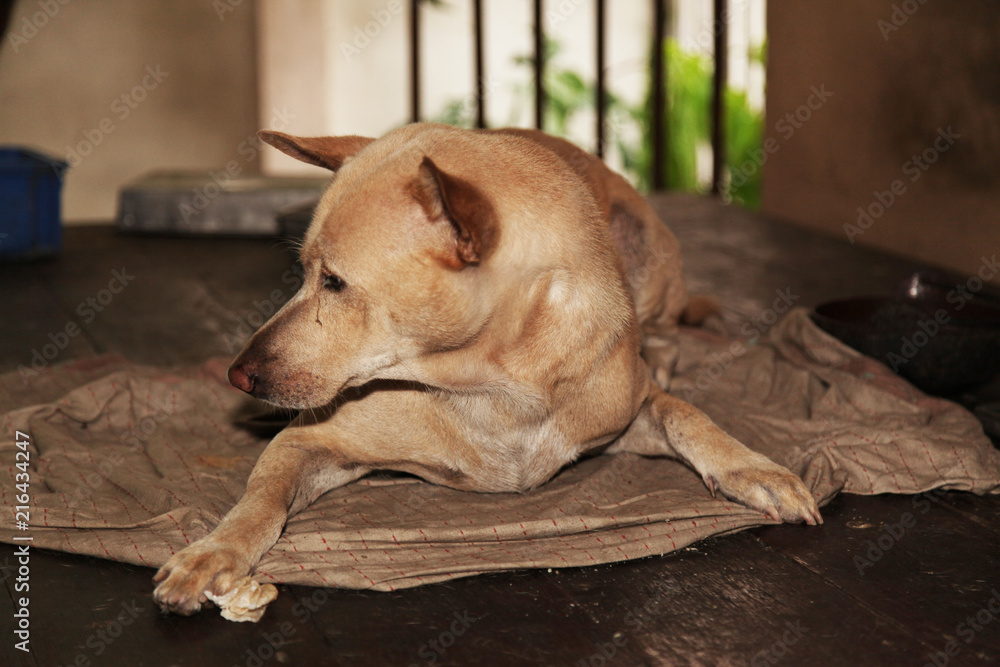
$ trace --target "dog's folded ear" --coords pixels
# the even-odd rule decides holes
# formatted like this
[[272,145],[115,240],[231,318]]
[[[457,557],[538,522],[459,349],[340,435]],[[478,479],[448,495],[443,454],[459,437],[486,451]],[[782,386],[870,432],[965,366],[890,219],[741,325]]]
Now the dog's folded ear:
[[284,153],[301,161],[337,171],[346,160],[359,152],[375,140],[372,138],[352,135],[333,137],[298,137],[275,131],[263,130],[257,133],[260,139]]
[[410,192],[423,208],[431,221],[446,221],[451,225],[455,239],[455,269],[471,264],[478,264],[489,254],[497,242],[498,228],[493,207],[477,188],[467,181],[442,171],[429,157],[425,156],[420,165],[417,178],[411,186]]

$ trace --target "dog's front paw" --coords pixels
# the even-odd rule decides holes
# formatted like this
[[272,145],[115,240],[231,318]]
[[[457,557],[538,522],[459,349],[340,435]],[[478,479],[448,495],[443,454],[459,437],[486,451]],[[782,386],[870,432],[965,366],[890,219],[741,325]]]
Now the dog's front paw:
[[155,575],[154,582],[158,584],[153,594],[154,599],[163,610],[187,616],[196,613],[207,600],[206,591],[220,597],[233,589],[238,581],[249,574],[250,565],[237,549],[219,544],[208,537],[175,554]]
[[823,520],[815,500],[806,488],[801,479],[782,466],[762,457],[762,461],[716,474],[705,476],[705,482],[714,497],[716,488],[727,497],[768,515],[776,521],[795,522],[804,521],[809,525],[823,524]]

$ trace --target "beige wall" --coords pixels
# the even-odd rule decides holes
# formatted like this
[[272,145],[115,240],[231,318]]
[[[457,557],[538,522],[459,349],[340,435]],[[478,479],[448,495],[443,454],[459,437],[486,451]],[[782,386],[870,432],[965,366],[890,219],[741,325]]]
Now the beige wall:
[[[82,142],[94,147],[66,177],[63,200],[66,221],[111,219],[114,213],[119,185],[149,170],[168,168],[216,169],[235,158],[250,171],[258,167],[239,153],[240,144],[257,129],[254,17],[253,0],[177,0],[167,1],[93,0],[20,0],[16,5],[0,52],[0,144],[27,144],[63,158]],[[219,15],[218,7],[232,9]]]
[[[846,240],[844,225],[855,225],[855,242],[881,247],[968,274],[978,271],[981,256],[1000,252],[1000,11],[992,0],[843,0],[821,2],[769,1],[768,5],[769,61],[768,67],[767,124],[772,151],[764,165],[763,210]],[[892,204],[864,230],[857,224],[859,206],[879,214],[879,198]],[[812,85],[832,93],[825,102],[813,96],[813,109],[799,109],[810,101]],[[938,138],[940,128],[960,135],[951,146]],[[934,163],[921,165],[912,158],[925,152]],[[799,119],[784,118],[798,109]]]

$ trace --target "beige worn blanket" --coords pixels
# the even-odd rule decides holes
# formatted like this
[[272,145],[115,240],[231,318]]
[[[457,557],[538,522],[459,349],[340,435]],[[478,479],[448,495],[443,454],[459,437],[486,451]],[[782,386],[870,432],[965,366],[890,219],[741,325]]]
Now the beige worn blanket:
[[[0,542],[31,535],[32,545],[157,567],[182,548],[207,534],[239,497],[267,438],[241,420],[256,403],[226,383],[226,359],[178,370],[137,366],[115,356],[64,364],[25,383],[16,372],[0,377],[0,502],[9,509],[18,504],[16,430],[28,434],[30,442],[29,526],[20,531],[3,521]],[[253,576],[261,582],[391,590],[490,571],[590,565],[667,553],[706,537],[773,521],[733,502],[712,498],[696,474],[677,461],[621,455],[597,457],[567,468],[541,488],[526,494],[477,494],[451,490],[406,477],[378,474],[329,493],[289,521],[280,541],[263,558]],[[670,391],[702,408],[729,433],[801,475],[818,500],[824,503],[837,493],[916,493],[939,487],[983,493],[1000,491],[1000,458],[972,414],[945,400],[927,397],[877,363],[849,349],[813,326],[804,310],[794,310],[760,343],[750,347],[698,330],[682,330],[674,342],[680,352]]]

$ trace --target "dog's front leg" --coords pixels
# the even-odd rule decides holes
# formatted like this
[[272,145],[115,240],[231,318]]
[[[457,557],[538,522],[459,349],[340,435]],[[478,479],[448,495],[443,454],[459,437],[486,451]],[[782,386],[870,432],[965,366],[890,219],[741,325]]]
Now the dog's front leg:
[[693,406],[664,392],[651,380],[649,394],[639,414],[627,431],[606,452],[610,454],[625,451],[651,456],[664,455],[680,458],[699,473],[714,496],[716,488],[726,496],[779,521],[795,522],[804,520],[809,525],[823,523],[817,504],[800,479],[786,468],[751,450],[716,426],[705,414]]
[[326,491],[344,485],[369,471],[365,468],[348,466],[313,433],[319,426],[297,426],[293,424],[274,439],[263,452],[249,478],[246,491],[241,499],[223,519],[212,533],[171,557],[155,576],[154,598],[163,609],[184,615],[196,613],[206,600],[206,590],[218,596],[227,593],[239,580],[248,575],[260,559],[277,541],[289,516],[298,512]]

